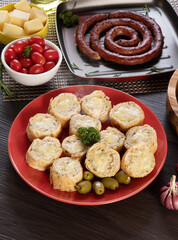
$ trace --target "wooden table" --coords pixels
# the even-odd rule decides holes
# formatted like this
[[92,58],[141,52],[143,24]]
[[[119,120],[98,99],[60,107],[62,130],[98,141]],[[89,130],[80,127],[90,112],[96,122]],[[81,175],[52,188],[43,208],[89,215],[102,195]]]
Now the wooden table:
[[139,193],[125,200],[111,204],[99,206],[76,206],[56,201],[46,197],[37,192],[25,183],[18,175],[13,168],[9,159],[7,147],[7,140],[10,127],[14,119],[19,112],[28,102],[4,102],[0,98],[0,115],[1,145],[0,188],[0,240],[34,240],[55,239],[65,240],[94,239],[99,240],[122,239],[151,240],[149,239],[173,240],[177,239],[178,233],[177,223],[178,219],[178,211],[170,211],[162,207],[159,200],[159,189],[168,182],[172,174],[175,174],[175,165],[178,161],[178,137],[173,131],[168,121],[166,113],[166,92],[162,93],[158,93],[134,95],[140,100],[148,106],[157,116],[161,122],[166,132],[168,143],[168,151],[166,161],[162,170],[155,180],[145,189]]

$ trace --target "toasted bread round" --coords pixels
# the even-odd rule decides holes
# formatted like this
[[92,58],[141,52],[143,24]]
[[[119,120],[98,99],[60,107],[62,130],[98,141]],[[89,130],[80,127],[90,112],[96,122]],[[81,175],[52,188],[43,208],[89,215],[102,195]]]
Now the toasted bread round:
[[43,139],[35,139],[31,144],[27,151],[26,156],[26,162],[33,168],[42,171],[44,171],[50,167],[54,160],[60,157],[62,153],[62,150],[61,145],[58,139],[53,137],[48,137],[48,136]]
[[154,153],[156,152],[158,144],[157,143],[157,136],[156,132],[154,128],[147,124],[142,125],[144,126],[139,126],[133,127],[128,130],[126,134],[126,138],[124,144],[125,148],[128,149],[134,145],[140,142],[144,142],[147,143],[150,148],[153,152]]
[[132,127],[135,126],[142,125],[143,123],[144,117],[144,113],[141,107],[137,104],[134,102],[131,101],[127,102],[123,102],[116,105],[112,108],[109,115],[111,123],[111,125],[119,128],[120,130],[125,132],[126,131]]
[[87,127],[85,128],[93,127],[99,131],[100,131],[102,126],[101,127],[101,122],[97,119],[86,115],[77,114],[73,116],[72,116],[70,121],[69,124],[69,135],[73,135],[73,134],[77,135],[77,130],[81,127]]
[[70,118],[75,114],[80,113],[81,109],[80,103],[76,96],[74,94],[70,93],[62,93],[60,94],[54,98],[51,98],[49,103],[48,112],[56,117],[61,122],[62,128],[66,128],[68,125]]
[[111,148],[107,145],[103,143],[96,143],[90,148],[89,149],[86,156],[85,163],[84,163],[87,169],[93,173],[94,175],[102,178],[105,177],[109,177],[113,176],[117,173],[120,168],[120,155],[118,152]]
[[88,149],[88,147],[83,144],[80,140],[78,136],[74,135],[72,135],[67,137],[63,140],[62,145],[63,150],[65,154],[65,155],[71,157],[73,159],[77,160],[81,160],[85,155]]
[[107,121],[108,119],[108,115],[111,108],[111,101],[110,101],[108,96],[107,96],[100,90],[96,90],[90,94],[85,96],[81,99],[81,103],[82,113],[90,116],[100,120],[103,123]]
[[47,114],[41,113],[37,113],[37,114],[30,118],[26,129],[27,136],[30,142],[31,140],[31,143],[34,139],[38,138],[42,139],[47,136],[58,137],[59,137],[60,134],[62,130],[60,121],[50,114],[46,113]]
[[150,148],[145,142],[142,142],[135,145],[134,145],[126,151],[122,158],[121,163],[121,169],[125,172],[131,177],[135,178],[139,178],[147,176],[154,168],[155,166],[155,159],[154,154]]
[[100,135],[101,137],[99,142],[107,144],[108,146],[119,152],[122,150],[124,144],[125,136],[121,131],[116,128],[112,127],[107,127],[106,130],[102,130],[100,133]]
[[62,157],[64,158],[59,158],[55,160],[50,168],[50,183],[53,185],[54,189],[58,189],[58,190],[70,192],[71,191],[76,191],[76,184],[82,180],[83,176],[83,169],[79,161],[77,160],[73,160],[69,157]]

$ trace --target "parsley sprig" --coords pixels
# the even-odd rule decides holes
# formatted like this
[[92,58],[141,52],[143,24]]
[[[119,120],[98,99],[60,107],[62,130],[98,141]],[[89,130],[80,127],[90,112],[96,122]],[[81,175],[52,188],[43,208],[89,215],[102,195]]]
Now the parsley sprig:
[[93,127],[85,128],[87,127],[82,127],[78,129],[77,132],[77,133],[80,137],[81,142],[85,145],[87,146],[91,146],[92,145],[100,140],[100,134],[98,130]]
[[61,19],[65,27],[69,28],[75,26],[73,25],[77,25],[79,21],[78,19],[78,15],[72,13],[72,11],[64,11],[60,13],[59,12],[58,18],[59,16],[60,21]]

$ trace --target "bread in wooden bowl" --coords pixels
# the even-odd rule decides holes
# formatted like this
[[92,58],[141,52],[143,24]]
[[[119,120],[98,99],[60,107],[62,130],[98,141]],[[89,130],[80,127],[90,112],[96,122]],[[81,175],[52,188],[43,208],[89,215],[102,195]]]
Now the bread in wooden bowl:
[[100,131],[102,127],[101,123],[98,119],[85,115],[77,114],[73,116],[72,116],[69,123],[69,135],[74,135],[72,134],[78,135],[77,132],[77,130],[81,127],[87,127],[85,128],[93,127],[99,131]]
[[142,142],[135,145],[134,145],[126,151],[121,160],[121,169],[125,172],[131,177],[135,178],[139,178],[147,176],[154,168],[155,166],[155,159],[153,151],[150,148],[145,142]]
[[103,123],[107,121],[108,119],[108,115],[111,108],[111,101],[110,101],[108,96],[105,95],[103,91],[99,90],[96,90],[90,94],[85,96],[81,99],[81,103],[82,113],[90,116],[100,120]]
[[31,167],[40,171],[44,171],[48,169],[50,167],[54,160],[60,157],[62,153],[62,150],[61,145],[58,139],[56,138],[47,136],[43,139],[34,139],[27,151],[26,156],[26,161],[30,167]]
[[81,109],[80,103],[78,98],[77,98],[75,94],[69,93],[62,93],[60,94],[54,98],[51,98],[49,103],[48,112],[53,115],[61,122],[62,128],[64,128],[68,127],[68,124],[71,117],[76,114],[80,113]]
[[67,156],[71,157],[73,159],[78,160],[80,161],[85,155],[88,149],[88,147],[86,146],[81,142],[79,137],[75,135],[72,135],[67,137],[63,140],[62,145],[62,147],[65,154]]
[[58,137],[59,137],[60,134],[62,130],[60,121],[50,114],[46,113],[38,113],[36,114],[30,118],[26,129],[27,136],[30,142],[31,140],[31,143],[34,139],[38,138],[42,139],[47,136]]
[[173,74],[169,82],[168,87],[167,93],[166,106],[168,118],[176,134],[178,135],[178,68]]
[[124,145],[125,137],[125,136],[119,129],[112,127],[108,126],[110,127],[107,127],[104,131],[103,129],[100,133],[100,137],[101,137],[99,141],[99,142],[107,144],[108,146],[119,152],[121,151]]
[[72,191],[76,191],[76,184],[82,180],[83,176],[83,169],[79,161],[77,160],[73,160],[69,157],[63,157],[55,160],[50,168],[50,177],[49,175],[50,180],[50,184],[52,184],[53,188],[56,189],[63,191],[71,192]]
[[140,106],[134,102],[130,101],[128,102],[123,102],[116,105],[112,108],[109,115],[111,123],[111,125],[118,128],[122,131],[124,132],[131,128],[131,127],[141,125],[143,124],[144,116],[144,112]]
[[157,141],[157,136],[156,132],[154,128],[147,124],[142,125],[144,126],[136,126],[129,129],[126,133],[126,138],[124,142],[124,145],[126,149],[128,149],[134,145],[138,143],[143,142],[147,143],[150,148],[153,152],[154,154],[156,151],[158,146]]
[[86,168],[94,174],[95,176],[103,178],[106,177],[111,177],[113,176],[119,171],[120,167],[120,154],[115,150],[111,148],[107,145],[104,143],[97,143],[91,146],[86,154],[86,158],[84,163]]

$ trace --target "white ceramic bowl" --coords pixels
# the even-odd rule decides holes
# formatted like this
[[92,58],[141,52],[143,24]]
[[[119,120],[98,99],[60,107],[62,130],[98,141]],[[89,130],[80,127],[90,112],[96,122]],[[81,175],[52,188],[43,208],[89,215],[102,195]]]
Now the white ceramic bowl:
[[[17,41],[18,40],[13,41],[4,47],[4,48],[1,54],[1,60],[5,68],[5,69],[10,76],[12,78],[17,82],[23,85],[28,86],[36,86],[44,84],[51,80],[54,77],[58,70],[61,64],[62,60],[62,53],[58,47],[54,43],[50,41],[45,39],[45,44],[58,51],[59,55],[59,57],[58,61],[54,67],[50,70],[46,72],[38,74],[26,74],[15,71],[12,69],[10,67],[5,61],[4,55],[9,46]],[[28,38],[21,38],[24,39],[30,39]]]

